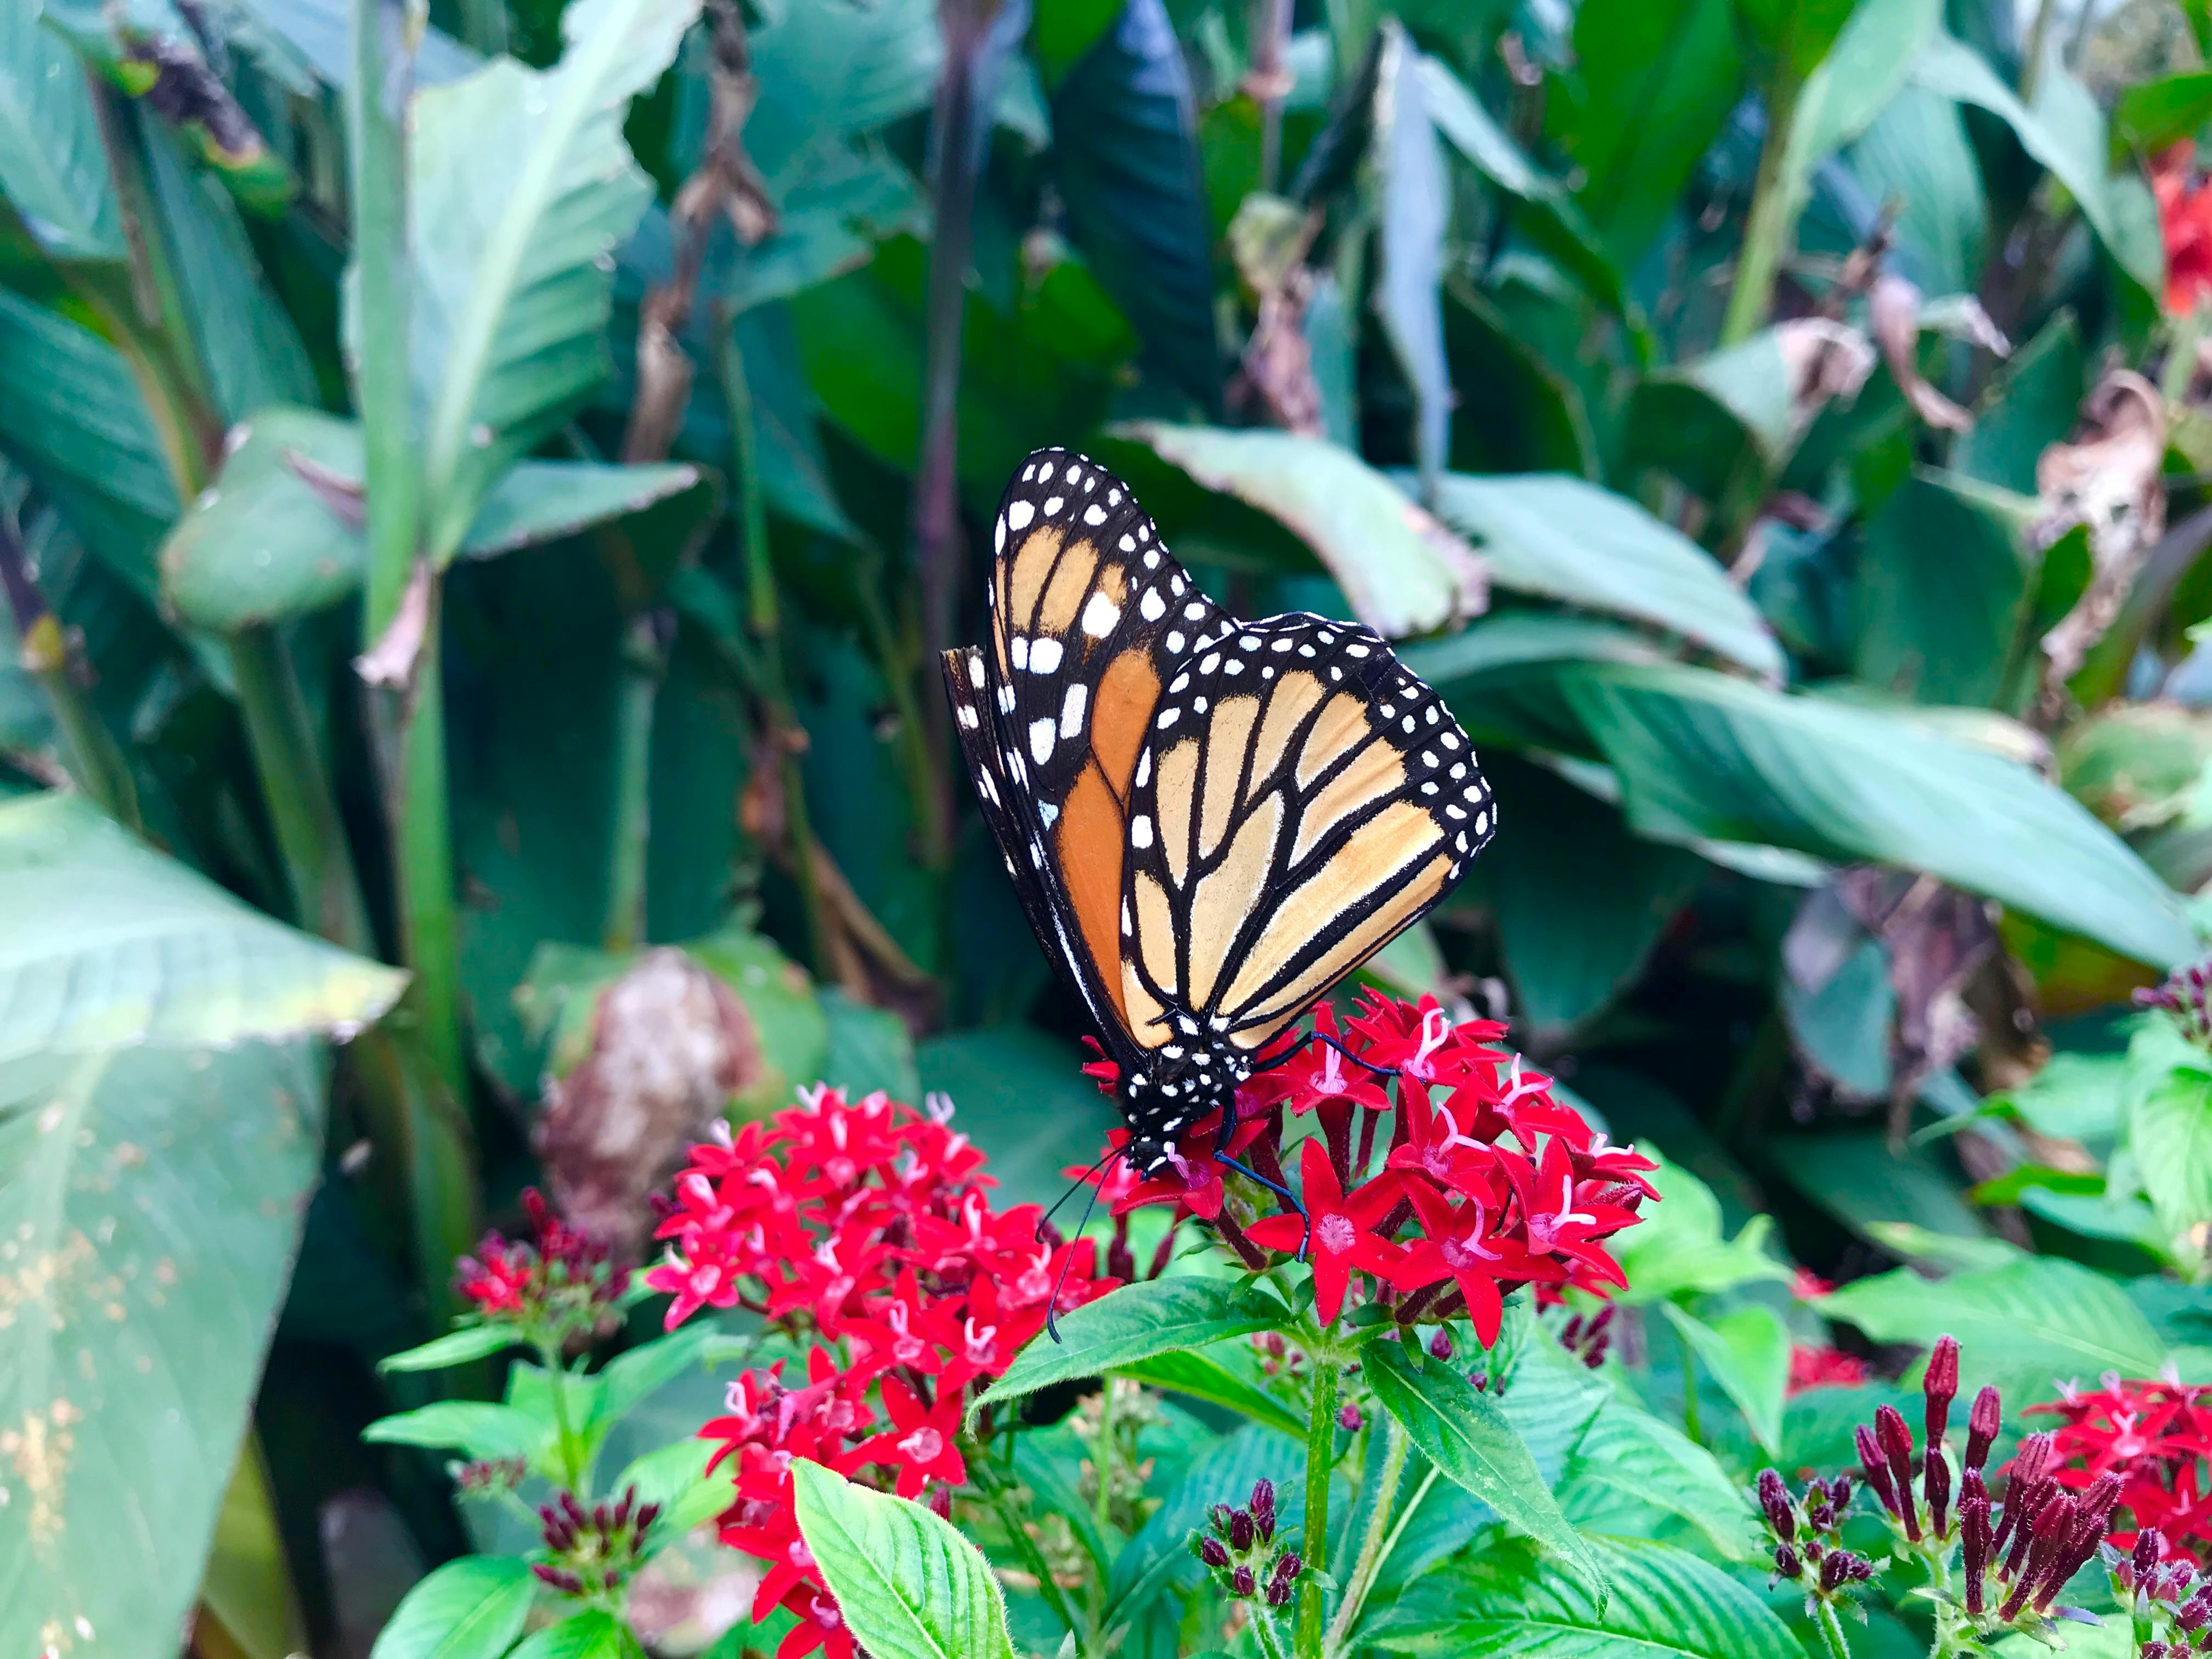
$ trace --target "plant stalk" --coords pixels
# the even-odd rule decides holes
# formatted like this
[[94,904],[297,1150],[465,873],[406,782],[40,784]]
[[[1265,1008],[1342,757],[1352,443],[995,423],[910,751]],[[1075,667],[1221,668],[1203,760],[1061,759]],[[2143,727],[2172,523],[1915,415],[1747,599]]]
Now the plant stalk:
[[1850,1648],[1839,1619],[1832,1605],[1826,1601],[1815,1601],[1815,1621],[1822,1639],[1823,1647],[1829,1659],[1850,1659]]
[[1678,1328],[1676,1334],[1680,1354],[1684,1404],[1683,1410],[1685,1433],[1692,1442],[1701,1446],[1705,1444],[1701,1429],[1698,1371],[1693,1351],[1688,1339]]
[[614,772],[614,814],[608,903],[602,942],[607,952],[620,955],[635,949],[646,938],[646,902],[651,820],[651,754],[655,708],[666,665],[663,631],[665,612],[650,609],[632,618],[623,643],[616,710]]
[[1375,1503],[1352,1573],[1326,1635],[1324,1652],[1334,1656],[1344,1652],[1360,1611],[1398,1534],[1391,1526],[1391,1514],[1407,1460],[1409,1443],[1404,1430],[1395,1417],[1385,1417],[1385,1462],[1375,1496]]
[[4,588],[12,614],[21,665],[43,689],[63,739],[63,754],[70,775],[103,812],[141,833],[143,825],[134,779],[126,756],[85,692],[70,635],[50,607],[30,570],[28,557],[11,514],[0,507],[0,590]]
[[1324,1592],[1318,1576],[1327,1571],[1330,1494],[1334,1460],[1339,1372],[1336,1362],[1316,1354],[1306,1452],[1305,1504],[1303,1535],[1304,1570],[1296,1632],[1297,1659],[1323,1659]]
[[1794,232],[1796,207],[1787,178],[1787,161],[1802,82],[1786,60],[1777,60],[1766,96],[1766,125],[1743,243],[1717,343],[1724,349],[1748,338],[1765,321],[1771,302],[1776,281]]
[[999,1520],[1011,1545],[1022,1558],[1025,1568],[1037,1579],[1040,1594],[1071,1634],[1080,1643],[1091,1626],[1079,1619],[1037,1545],[1017,1516],[1007,1487],[989,1461],[987,1449],[979,1446],[969,1462],[970,1469],[977,1474],[977,1483]]
[[541,1341],[535,1346],[547,1379],[564,1485],[582,1502],[588,1495],[583,1491],[584,1474],[582,1448],[571,1425],[566,1397],[567,1371],[558,1346]]
[[286,869],[298,924],[359,954],[374,956],[375,941],[331,786],[319,752],[298,680],[280,638],[267,626],[252,626],[230,637],[230,654],[242,712],[270,817]]

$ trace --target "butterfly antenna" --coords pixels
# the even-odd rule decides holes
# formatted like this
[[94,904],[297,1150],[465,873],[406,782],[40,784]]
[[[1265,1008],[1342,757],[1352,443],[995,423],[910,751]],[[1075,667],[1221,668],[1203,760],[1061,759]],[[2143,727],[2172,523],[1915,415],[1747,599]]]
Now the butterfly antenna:
[[1300,1263],[1305,1260],[1312,1219],[1307,1207],[1286,1188],[1255,1170],[1243,1163],[1228,1156],[1217,1153],[1213,1156],[1217,1163],[1240,1174],[1282,1198],[1306,1222],[1306,1230],[1296,1258]]
[[1056,1320],[1059,1297],[1076,1255],[1075,1246],[1089,1223],[1099,1195],[1099,1188],[1092,1187],[1081,1219],[1068,1242],[1068,1249],[1054,1282],[1048,1309],[1046,1329],[1056,1345],[1063,1341],[1057,1330]]
[[[1076,1178],[1041,1218],[1035,1233],[1036,1242],[1043,1243],[1046,1230],[1054,1217],[1077,1192],[1085,1187],[1121,1149],[1109,1146],[1103,1155],[1081,1176]],[[1094,1187],[1092,1195],[1095,1203],[1097,1190]],[[1085,1218],[1086,1223],[1090,1210],[1086,1207]]]

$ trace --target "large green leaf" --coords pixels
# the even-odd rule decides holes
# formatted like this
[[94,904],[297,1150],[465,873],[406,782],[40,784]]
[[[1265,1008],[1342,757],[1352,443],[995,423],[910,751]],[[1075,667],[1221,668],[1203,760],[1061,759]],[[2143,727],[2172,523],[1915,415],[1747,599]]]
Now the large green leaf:
[[567,50],[557,66],[541,72],[503,58],[464,80],[418,93],[413,107],[410,182],[416,234],[412,367],[433,556],[445,560],[458,549],[496,476],[569,415],[609,367],[604,337],[611,309],[615,247],[637,224],[651,191],[621,131],[629,100],[659,78],[698,10],[698,0],[579,0],[562,17]]
[[525,1560],[514,1557],[468,1556],[446,1564],[417,1583],[407,1595],[376,1639],[370,1659],[499,1659],[520,1635],[535,1595],[537,1582]]
[[[362,519],[362,440],[357,423],[307,409],[279,405],[263,409],[232,430],[222,472],[179,520],[161,547],[163,594],[174,611],[196,625],[221,632],[304,616],[358,591],[368,559]],[[653,525],[668,554],[682,549],[716,505],[712,478],[688,465],[620,466],[586,462],[525,461],[509,469],[494,483],[458,550],[460,556],[486,556],[549,541],[686,497]]]
[[1558,1488],[1563,1510],[1585,1528],[1609,1502],[1654,1505],[1692,1522],[1725,1559],[1743,1563],[1760,1559],[1765,1553],[1757,1518],[1744,1486],[1723,1468],[1711,1450],[1692,1441],[1672,1424],[1616,1396],[1607,1401],[1579,1438]]
[[2085,1267],[2056,1257],[2027,1257],[1993,1269],[1958,1273],[1931,1283],[1908,1268],[1855,1281],[1820,1301],[1822,1314],[1849,1322],[1878,1341],[1930,1345],[1942,1334],[1955,1334],[1960,1345],[1962,1388],[1970,1391],[1982,1382],[1998,1382],[2015,1406],[2053,1396],[2056,1380],[2097,1376],[2108,1370],[2136,1377],[2154,1376],[2165,1358],[2164,1347],[2141,1311],[2116,1283]]
[[1270,1328],[1287,1319],[1281,1302],[1255,1287],[1212,1279],[1176,1278],[1150,1280],[1124,1286],[1068,1313],[1058,1321],[1060,1340],[1042,1333],[1017,1355],[1012,1364],[977,1401],[976,1407],[1020,1398],[1060,1382],[1094,1376],[1173,1351],[1199,1348],[1218,1340]]
[[[1830,55],[1832,47],[1840,50],[1839,38],[1853,15],[1856,0],[1736,0],[1737,15],[1761,49],[1778,60],[1800,80],[1811,77]],[[1882,10],[1880,0],[1868,9]]]
[[1757,1282],[1787,1279],[1787,1271],[1765,1248],[1772,1218],[1764,1215],[1752,1216],[1732,1240],[1725,1237],[1722,1208],[1710,1187],[1687,1169],[1646,1146],[1643,1149],[1659,1166],[1648,1177],[1659,1194],[1659,1201],[1644,1206],[1638,1224],[1615,1237],[1609,1245],[1630,1281],[1620,1297],[1629,1305],[1648,1304],[1678,1296],[1719,1292]]
[[1165,1351],[1142,1360],[1121,1364],[1115,1369],[1117,1375],[1225,1407],[1254,1421],[1301,1437],[1308,1427],[1304,1418],[1250,1377],[1249,1346],[1236,1343],[1224,1345],[1210,1353],[1192,1350]]
[[1784,161],[1784,188],[1790,192],[1792,216],[1808,196],[1814,167],[1865,130],[1897,92],[1913,60],[1942,20],[1941,0],[1753,0],[1751,4],[1773,4],[1801,22],[1813,21],[1815,26],[1794,44],[1813,56],[1797,68],[1807,78],[1800,94]]
[[1445,351],[1442,292],[1451,202],[1443,147],[1428,106],[1428,83],[1419,70],[1420,55],[1402,26],[1394,19],[1385,21],[1377,46],[1370,190],[1378,269],[1371,301],[1412,394],[1413,447],[1420,500],[1433,504],[1435,486],[1446,460],[1454,394]]
[[852,1485],[817,1464],[800,1460],[792,1466],[799,1528],[854,1638],[877,1659],[1013,1659],[1002,1595],[988,1561],[955,1528],[918,1504]]
[[43,795],[0,804],[0,914],[11,919],[0,940],[0,1060],[40,1051],[80,1053],[141,1041],[204,1045],[285,1037],[316,1031],[349,1034],[380,1016],[398,995],[404,976],[270,920],[191,871],[155,854],[77,796]]
[[2000,80],[1984,58],[1954,37],[1938,32],[1911,64],[1911,77],[1917,84],[1960,102],[1979,106],[2008,123],[2029,155],[2046,167],[2070,191],[2088,222],[2121,269],[2151,292],[2162,292],[2163,254],[2145,187],[2134,173],[2109,173],[2104,116],[2089,90],[2060,64],[2046,64],[2038,82],[2036,103],[2031,110]]
[[607,1607],[585,1607],[535,1632],[514,1650],[515,1659],[641,1659],[642,1650],[624,1621]]
[[1974,426],[1958,438],[1949,460],[1954,471],[2025,495],[2036,492],[2036,464],[2044,448],[2069,436],[2085,390],[2081,332],[2071,311],[2061,311],[2002,367],[1976,410]]
[[1212,240],[1198,149],[1194,98],[1182,48],[1163,0],[1129,0],[1102,37],[1070,68],[1052,96],[1053,160],[1066,207],[1071,236],[1135,328],[1152,370],[1211,409],[1218,400],[1221,361],[1213,307]]
[[1575,11],[1572,70],[1546,100],[1547,126],[1584,174],[1577,198],[1620,265],[1632,268],[1649,247],[1740,95],[1745,66],[1730,0],[1588,0]]
[[1694,1355],[1741,1410],[1758,1443],[1771,1456],[1780,1450],[1784,1396],[1790,1369],[1790,1336],[1778,1315],[1766,1306],[1747,1306],[1705,1319],[1696,1318],[1674,1303],[1662,1304],[1662,1310]]
[[[320,1158],[325,1068],[313,1043],[210,1045],[27,1054],[0,1060],[0,1232],[9,1243],[0,1282],[0,1644],[28,1655],[58,1644],[124,1659],[169,1659],[198,1588],[221,1500],[236,1457]],[[135,988],[58,951],[46,956],[44,978],[74,981],[87,1027],[130,1034]],[[38,929],[51,952],[70,908],[96,889],[96,876],[46,884],[33,910],[10,900],[6,914],[47,919]],[[303,1028],[296,1012],[236,984],[242,1006],[223,1022],[240,1030]],[[112,1021],[90,1017],[104,989],[124,1002]],[[189,950],[172,968],[207,964]]]
[[2166,1231],[2173,1238],[2202,1237],[2202,1230],[2212,1218],[2212,1060],[2162,1019],[2148,1022],[2130,1046],[2125,1109],[2128,1145],[2142,1183]]
[[[1849,149],[1850,170],[1875,201],[1897,204],[1895,267],[1929,295],[1951,295],[1973,291],[1983,269],[1990,210],[1978,164],[1956,105],[1917,85],[1900,89]],[[1952,465],[1961,467],[1954,451]]]
[[1091,1163],[1103,1148],[1106,1132],[1118,1121],[1112,1105],[1080,1072],[1082,1051],[1028,1027],[1005,1026],[940,1035],[919,1044],[917,1058],[923,1088],[946,1096],[957,1109],[958,1127],[990,1156],[1001,1204],[1051,1201],[1068,1188],[1063,1167]]
[[1826,700],[1780,696],[1711,672],[1681,667],[1592,664],[1563,674],[1565,696],[1622,779],[1632,823],[1668,840],[1692,835],[1790,848],[1833,860],[1868,860],[1922,870],[2154,965],[2166,966],[2196,954],[2196,940],[2178,898],[2115,836],[2071,799],[2017,763],[1959,744],[1887,713]]
[[38,4],[24,0],[0,14],[0,193],[44,249],[58,259],[119,261],[126,256],[123,230],[82,63],[58,33],[41,25]]
[[1989,706],[2007,692],[2027,614],[2037,562],[2027,536],[2038,511],[2035,502],[1946,474],[1921,471],[1895,490],[1866,528],[1855,592],[1858,624],[1856,674],[1863,680],[1925,703]]
[[1523,1540],[1510,1540],[1449,1571],[1432,1573],[1414,1586],[1401,1603],[1369,1633],[1370,1642],[1393,1651],[1435,1656],[1483,1655],[1485,1659],[1802,1659],[1805,1649],[1753,1591],[1693,1555],[1658,1545],[1612,1540],[1593,1547],[1611,1584],[1610,1597],[1599,1601],[1579,1577],[1564,1571]]
[[[760,99],[744,128],[744,147],[773,186],[781,183],[799,157],[828,128],[849,132],[877,128],[927,107],[942,60],[943,47],[933,0],[887,0],[860,9],[844,0],[793,0],[775,9],[749,40],[751,68],[759,82]],[[701,76],[695,94],[700,105],[692,119],[703,125],[706,88]]]
[[1538,1470],[1528,1447],[1496,1401],[1455,1369],[1409,1357],[1401,1345],[1385,1339],[1367,1348],[1362,1370],[1379,1403],[1405,1428],[1412,1442],[1446,1477],[1486,1504],[1505,1521],[1565,1559],[1603,1604],[1606,1595],[1606,1570],[1595,1550],[1568,1522]]
[[1358,616],[1388,637],[1429,632],[1480,611],[1482,599],[1481,565],[1467,544],[1354,453],[1322,440],[1285,433],[1143,422],[1120,428],[1120,434],[1143,443],[1206,488],[1234,496],[1268,514],[1302,538],[1343,590]]
[[1754,607],[1709,553],[1632,501],[1585,481],[1566,476],[1480,477],[1454,472],[1439,487],[1436,509],[1447,524],[1477,539],[1495,585],[1653,623],[1763,674],[1779,676],[1784,665],[1780,647]]
[[2184,137],[2193,138],[2212,118],[2212,71],[2196,68],[2128,87],[2121,94],[2114,113],[2114,131],[2121,141],[2143,152],[2157,151]]

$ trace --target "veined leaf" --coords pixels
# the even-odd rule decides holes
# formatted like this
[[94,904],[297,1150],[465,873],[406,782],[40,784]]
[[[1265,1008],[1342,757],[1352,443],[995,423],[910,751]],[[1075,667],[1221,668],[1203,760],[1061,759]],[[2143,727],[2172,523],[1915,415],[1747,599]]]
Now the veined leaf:
[[2128,1146],[2162,1227],[2174,1238],[2185,1238],[2212,1219],[2212,1061],[2161,1019],[2146,1023],[2130,1046],[2125,1109]]
[[[52,1644],[54,1631],[74,1632],[80,1651],[127,1659],[173,1659],[180,1627],[198,1590],[220,1503],[234,1468],[319,1164],[326,1068],[314,1044],[197,1043],[72,1054],[52,1050],[0,1059],[0,1231],[10,1249],[0,1282],[0,1644],[27,1655]],[[83,872],[40,884],[37,899],[2,898],[10,945],[26,933],[52,936],[100,886]],[[104,988],[130,1005],[137,990],[123,963],[104,981],[95,961],[46,957],[40,979],[76,986],[62,994],[94,1029]],[[234,986],[239,1006],[223,1024],[284,1025],[255,1017],[252,988]],[[92,837],[105,821],[70,801],[76,838]],[[210,961],[189,948],[167,958],[172,969]],[[0,805],[0,822],[43,802]],[[107,1029],[133,1029],[129,1010]]]
[[398,1444],[459,1452],[467,1460],[525,1458],[536,1464],[553,1441],[550,1425],[532,1414],[510,1405],[477,1401],[442,1401],[378,1419],[363,1430],[362,1438],[372,1443]]
[[1710,1371],[1741,1412],[1755,1439],[1770,1455],[1779,1455],[1783,1413],[1790,1364],[1790,1337],[1778,1316],[1765,1306],[1748,1306],[1701,1321],[1672,1302],[1662,1304],[1662,1310],[1704,1367]]
[[1723,1212],[1711,1188],[1692,1172],[1645,1147],[1642,1150],[1659,1165],[1648,1177],[1662,1196],[1657,1203],[1646,1205],[1638,1224],[1616,1236],[1610,1245],[1631,1281],[1620,1299],[1630,1305],[1647,1304],[1680,1295],[1713,1293],[1760,1281],[1787,1279],[1788,1271],[1763,1248],[1772,1218],[1763,1215],[1753,1217],[1732,1240],[1724,1238]]
[[798,1519],[802,1534],[856,1639],[877,1659],[1014,1659],[1001,1593],[988,1561],[955,1528],[918,1504],[856,1486],[818,1465],[801,1460],[793,1465]]
[[2121,842],[2074,801],[2020,764],[1943,738],[1905,720],[1825,699],[1783,696],[1705,670],[1593,664],[1563,674],[1565,695],[1621,777],[1632,823],[1667,840],[1694,836],[1784,847],[1839,860],[1869,860],[1922,870],[2158,966],[2194,956],[2197,944],[2177,896]]
[[1233,1410],[1257,1423],[1269,1425],[1291,1436],[1303,1436],[1306,1428],[1305,1419],[1219,1358],[1196,1350],[1178,1348],[1115,1367],[1115,1373],[1159,1389],[1177,1392]]
[[1565,1571],[1525,1540],[1508,1540],[1454,1571],[1432,1572],[1416,1584],[1400,1604],[1366,1633],[1368,1641],[1392,1651],[1437,1656],[1481,1654],[1487,1659],[1802,1659],[1805,1649],[1753,1591],[1695,1556],[1662,1546],[1616,1539],[1592,1547],[1612,1586],[1609,1598],[1595,1598],[1581,1577]]
[[525,1560],[515,1557],[469,1556],[445,1564],[416,1585],[403,1600],[371,1649],[371,1659],[499,1659],[520,1637],[535,1595],[537,1582]]
[[1607,1594],[1606,1571],[1594,1550],[1568,1522],[1539,1472],[1530,1451],[1495,1401],[1456,1370],[1408,1358],[1401,1346],[1386,1339],[1366,1348],[1363,1370],[1379,1402],[1405,1428],[1413,1444],[1450,1480],[1487,1504],[1504,1519],[1564,1557],[1603,1605]]
[[642,1650],[624,1621],[607,1608],[586,1607],[533,1632],[514,1650],[514,1659],[641,1659]]
[[246,906],[192,871],[156,854],[77,796],[43,795],[0,804],[0,913],[12,919],[0,942],[0,1061],[35,1052],[80,1053],[138,1042],[205,1045],[324,1034],[348,1035],[380,1017],[400,993],[404,975],[283,925]]
[[1495,585],[1656,624],[1735,660],[1758,673],[1779,677],[1784,665],[1780,647],[1755,608],[1713,557],[1682,534],[1624,496],[1580,479],[1560,475],[1484,477],[1453,472],[1439,486],[1437,511],[1452,527],[1476,538]]
[[1142,442],[1207,489],[1228,494],[1270,515],[1303,539],[1343,590],[1361,619],[1390,639],[1433,630],[1483,608],[1483,567],[1466,543],[1354,453],[1322,440],[1285,433],[1139,422],[1116,429],[1116,434]]
[[526,1339],[517,1328],[497,1322],[465,1327],[404,1351],[384,1357],[378,1364],[379,1371],[414,1371],[441,1369],[461,1364],[524,1344]]
[[611,310],[616,246],[636,226],[651,191],[621,136],[629,100],[659,79],[698,11],[698,0],[580,0],[562,15],[567,49],[556,67],[541,72],[503,58],[464,80],[420,92],[414,105],[410,167],[416,253],[413,370],[433,557],[443,562],[459,549],[494,478],[570,413],[609,367],[604,337]]
[[1288,1316],[1279,1301],[1255,1287],[1210,1279],[1161,1279],[1126,1285],[1070,1312],[1058,1321],[1060,1341],[1042,1333],[1017,1356],[1012,1366],[977,1401],[975,1409],[1000,1401],[1019,1399],[1059,1382],[1096,1376],[1175,1351],[1273,1328]]
[[42,24],[38,3],[9,4],[0,15],[0,192],[40,246],[56,259],[120,262],[126,253],[119,216],[82,63],[58,33]]
[[1578,1440],[1558,1491],[1563,1508],[1571,1519],[1584,1516],[1589,1501],[1601,1492],[1659,1507],[1691,1522],[1725,1559],[1738,1562],[1764,1561],[1766,1554],[1754,1511],[1744,1486],[1723,1469],[1710,1450],[1691,1440],[1672,1424],[1619,1398],[1608,1399]]

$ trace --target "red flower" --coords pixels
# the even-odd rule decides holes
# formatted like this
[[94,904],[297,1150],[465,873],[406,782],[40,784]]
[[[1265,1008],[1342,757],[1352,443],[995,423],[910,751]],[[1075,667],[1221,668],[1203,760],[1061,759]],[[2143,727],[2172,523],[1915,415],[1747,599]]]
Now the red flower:
[[1786,1394],[1791,1397],[1813,1389],[1832,1386],[1856,1387],[1867,1382],[1865,1362],[1855,1356],[1834,1348],[1799,1344],[1791,1346]]
[[1411,1182],[1405,1189],[1426,1236],[1411,1246],[1388,1276],[1398,1290],[1410,1291],[1449,1279],[1461,1291],[1479,1341],[1486,1349],[1495,1344],[1502,1322],[1503,1302],[1498,1282],[1503,1278],[1510,1286],[1534,1280],[1565,1280],[1565,1271],[1551,1261],[1532,1255],[1522,1243],[1495,1230],[1502,1214],[1479,1198],[1470,1198],[1455,1208],[1425,1182]]
[[2179,317],[2193,312],[2200,297],[2212,289],[2212,189],[2197,176],[2194,140],[2181,140],[2159,154],[2148,167],[2149,181],[2158,206],[2167,267],[2166,311]]
[[[2060,1484],[2078,1492],[2108,1473],[2122,1479],[2120,1503],[2129,1510],[2136,1528],[2154,1528],[2176,1547],[2194,1542],[2200,1554],[2212,1539],[2212,1388],[2183,1385],[2170,1379],[2124,1381],[2107,1372],[2094,1391],[2063,1383],[2060,1401],[2028,1407],[2028,1414],[2057,1415],[2065,1420],[2054,1431],[2054,1467],[2048,1471]],[[2134,1534],[2114,1533],[2114,1542],[2125,1548]]]
[[559,1343],[596,1325],[629,1289],[629,1270],[614,1266],[607,1244],[563,1221],[535,1188],[525,1190],[521,1200],[532,1234],[529,1240],[508,1240],[495,1231],[485,1235],[473,1255],[459,1258],[455,1265],[457,1292],[471,1304],[477,1318],[501,1320],[522,1328],[528,1338]]
[[893,1464],[898,1469],[896,1492],[902,1498],[915,1498],[931,1480],[942,1480],[957,1486],[966,1480],[966,1466],[956,1443],[962,1424],[963,1395],[947,1390],[933,1406],[925,1405],[918,1395],[895,1375],[884,1377],[881,1394],[892,1425],[855,1451],[854,1461]]
[[[1302,1191],[1310,1214],[1310,1254],[1318,1317],[1324,1325],[1334,1322],[1344,1303],[1350,1273],[1355,1267],[1385,1275],[1398,1261],[1401,1250],[1375,1233],[1375,1227],[1400,1200],[1399,1181],[1395,1173],[1385,1172],[1346,1198],[1331,1165],[1328,1150],[1318,1137],[1304,1141],[1301,1159]],[[1247,1231],[1253,1243],[1270,1249],[1294,1250],[1307,1236],[1307,1221],[1291,1213],[1267,1218]]]
[[1538,1163],[1502,1148],[1497,1153],[1518,1199],[1531,1248],[1536,1253],[1565,1255],[1585,1271],[1571,1276],[1577,1285],[1590,1280],[1625,1287],[1628,1280],[1601,1241],[1636,1220],[1634,1211],[1603,1200],[1615,1190],[1613,1183],[1577,1182],[1571,1153],[1562,1137],[1548,1139]]

